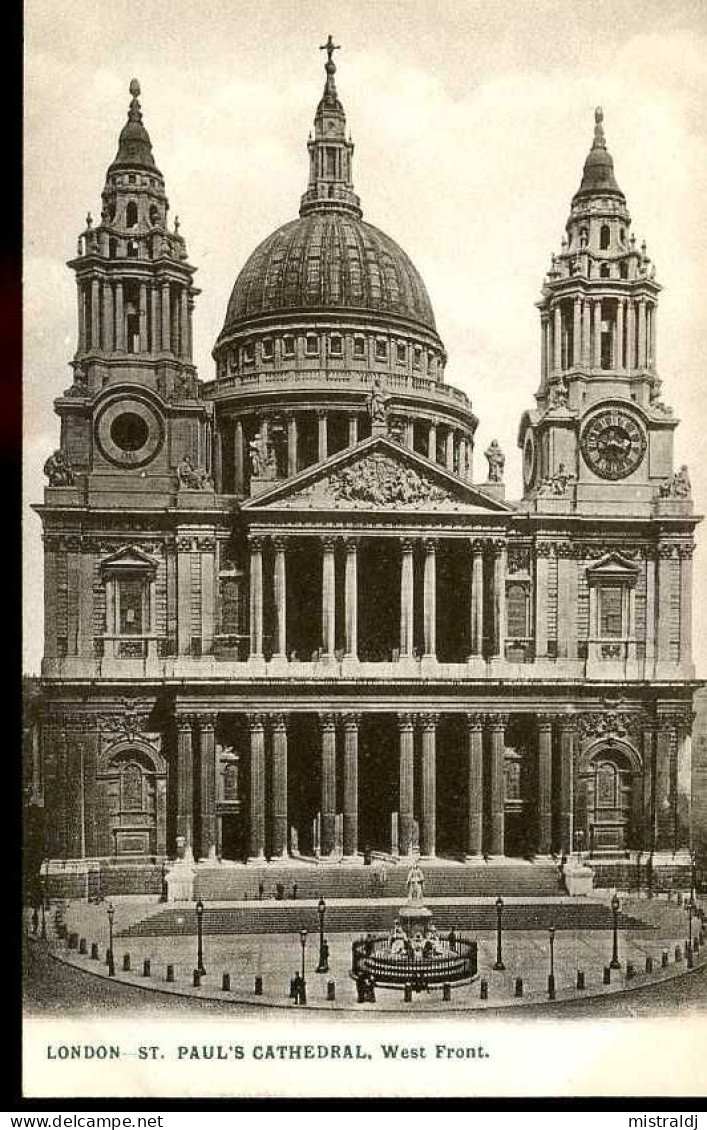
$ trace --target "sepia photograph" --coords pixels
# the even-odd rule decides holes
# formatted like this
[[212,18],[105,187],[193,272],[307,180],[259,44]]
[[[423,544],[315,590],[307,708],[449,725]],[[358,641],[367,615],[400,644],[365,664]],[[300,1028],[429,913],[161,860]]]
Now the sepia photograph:
[[478,1095],[699,1095],[707,1047],[707,614],[699,601],[706,589],[707,421],[707,9],[701,0],[459,0],[332,3],[237,0],[159,3],[29,0],[25,10],[22,866],[24,1096],[235,1097]]

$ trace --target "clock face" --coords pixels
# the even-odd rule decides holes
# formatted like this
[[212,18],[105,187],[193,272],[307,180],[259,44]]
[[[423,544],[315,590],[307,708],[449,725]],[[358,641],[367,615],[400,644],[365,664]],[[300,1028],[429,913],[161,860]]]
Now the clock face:
[[143,399],[136,396],[122,396],[103,407],[98,414],[95,427],[97,443],[102,453],[111,463],[124,468],[140,467],[151,461],[161,448],[164,434],[162,424],[153,407]]
[[524,442],[523,453],[523,475],[525,487],[529,487],[533,480],[535,471],[535,457],[536,457],[534,436],[532,431],[528,431]]
[[640,464],[646,452],[646,437],[643,427],[633,415],[617,407],[613,407],[597,413],[584,427],[580,443],[585,462],[594,473],[606,479],[616,480],[628,477]]

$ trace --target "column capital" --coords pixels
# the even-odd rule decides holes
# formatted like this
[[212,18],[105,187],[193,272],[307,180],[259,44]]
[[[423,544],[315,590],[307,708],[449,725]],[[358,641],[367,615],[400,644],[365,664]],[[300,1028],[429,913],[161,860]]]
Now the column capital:
[[252,734],[256,732],[261,732],[264,730],[266,715],[259,712],[249,712],[247,715],[249,727]]
[[569,734],[576,734],[579,728],[578,719],[576,715],[560,714],[557,718],[561,732]]
[[510,717],[510,713],[506,712],[491,712],[486,715],[488,727],[492,730],[505,730],[509,722]]
[[263,534],[254,534],[248,533],[247,538],[249,547],[252,552],[261,552],[263,548],[264,538]]
[[206,730],[215,730],[218,715],[215,713],[200,714],[197,717],[196,721],[200,731],[202,732]]
[[695,545],[694,541],[679,543],[677,547],[677,553],[680,560],[692,559],[694,551]]
[[486,539],[479,537],[469,537],[469,546],[473,556],[483,555],[487,543]]
[[272,536],[272,542],[274,549],[278,552],[285,552],[291,539],[291,535],[283,534],[278,533]]
[[337,716],[334,712],[319,712],[318,717],[320,728],[323,732],[336,730]]
[[347,554],[353,555],[357,553],[360,546],[361,537],[357,536],[347,535],[343,540],[344,547]]
[[414,726],[415,715],[410,712],[397,712],[397,720],[399,731],[405,731],[412,730]]
[[319,420],[324,419],[329,415],[329,409],[320,407],[316,408],[316,414]]
[[423,542],[425,553],[428,555],[432,555],[436,554],[439,544],[439,538],[424,538]]
[[351,731],[353,730],[358,731],[361,719],[361,714],[354,712],[348,712],[343,715],[343,721],[344,729]]
[[287,732],[288,726],[288,714],[280,711],[269,716],[273,731],[282,732]]
[[540,712],[535,714],[537,729],[550,730],[557,719],[557,715],[549,712]]
[[471,731],[481,732],[483,730],[487,715],[482,712],[471,711],[466,713],[466,718],[468,730]]
[[416,539],[409,537],[404,537],[400,539],[400,543],[402,552],[410,554],[414,552],[415,543]]
[[418,715],[418,722],[423,730],[435,730],[439,720],[440,715],[436,712],[425,712]]
[[320,540],[323,551],[327,553],[333,553],[336,547],[337,537],[334,535],[321,535]]
[[497,536],[490,540],[494,555],[498,556],[506,550],[507,550],[508,543],[506,538]]
[[197,714],[191,713],[181,713],[181,712],[176,715],[175,719],[177,727],[180,732],[191,732],[194,725],[198,723],[199,717]]

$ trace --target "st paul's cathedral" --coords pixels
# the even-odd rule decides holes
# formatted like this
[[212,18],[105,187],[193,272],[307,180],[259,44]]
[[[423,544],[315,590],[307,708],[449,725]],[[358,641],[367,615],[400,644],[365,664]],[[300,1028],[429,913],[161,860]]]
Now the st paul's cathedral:
[[674,869],[689,860],[691,789],[693,510],[688,469],[673,466],[673,437],[678,421],[665,400],[656,360],[659,284],[645,245],[637,240],[596,109],[591,146],[539,299],[539,384],[517,432],[523,463],[522,497],[507,497],[501,447],[474,452],[477,416],[466,394],[445,382],[446,353],[423,280],[405,251],[363,217],[330,36],[324,89],[307,146],[308,175],[298,214],[258,244],[237,275],[214,351],[213,379],[199,379],[192,358],[192,317],[200,290],[143,119],[137,81],[102,192],[99,223],[88,220],[68,267],[76,274],[77,338],[70,385],[55,402],[61,439],[44,466],[48,481],[42,505],[45,611],[42,710],[31,782],[44,807],[44,867],[50,891],[158,892],[174,861],[191,861],[201,897],[226,898],[241,875],[336,864],[342,877],[372,859],[394,864],[412,856],[470,877],[497,862],[540,868],[554,855],[580,852],[596,874],[644,852],[656,868]]

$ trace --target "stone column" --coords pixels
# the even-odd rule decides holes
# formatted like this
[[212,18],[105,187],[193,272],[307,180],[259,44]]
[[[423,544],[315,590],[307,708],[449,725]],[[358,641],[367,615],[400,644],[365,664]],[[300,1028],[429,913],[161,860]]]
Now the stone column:
[[424,650],[425,658],[436,659],[436,556],[438,544],[437,539],[425,539],[424,544],[425,551],[423,596],[424,610]]
[[431,857],[436,856],[436,731],[438,715],[430,713],[421,715],[422,733],[421,785],[421,803],[422,817],[420,833],[420,843],[421,855]]
[[288,854],[288,807],[287,803],[288,783],[288,746],[287,715],[277,712],[272,719],[272,855],[276,858],[285,858]]
[[80,354],[86,351],[86,317],[85,290],[81,281],[77,280],[77,302],[78,324],[77,352]]
[[570,854],[573,848],[574,834],[574,775],[576,751],[576,723],[574,718],[568,717],[563,717],[560,722],[560,811],[559,848]]
[[199,856],[204,859],[215,855],[216,835],[215,790],[215,715],[201,715],[198,720],[200,739],[200,782],[201,838]]
[[113,293],[110,281],[104,280],[102,289],[103,307],[103,348],[108,352],[112,352],[114,348],[113,304]]
[[345,714],[344,721],[343,803],[343,851],[345,856],[355,856],[358,852],[358,743],[360,714]]
[[358,442],[358,417],[357,413],[352,413],[348,419],[348,446],[355,446]]
[[436,423],[429,423],[428,440],[428,458],[434,462],[436,461],[437,441],[437,428]]
[[203,656],[213,654],[215,612],[215,590],[216,586],[215,569],[215,557],[216,543],[214,535],[199,537],[201,588],[201,651]]
[[537,714],[537,750],[538,764],[537,768],[538,790],[537,798],[538,816],[538,852],[542,855],[549,855],[552,848],[552,730],[553,720],[551,715]]
[[242,420],[240,417],[235,420],[234,429],[234,487],[236,495],[242,495],[244,492],[244,437]]
[[671,596],[672,590],[672,563],[676,550],[676,545],[668,543],[658,545],[658,591],[657,662],[659,666],[670,664],[670,647],[672,604]]
[[691,542],[685,542],[678,545],[678,554],[680,565],[680,665],[691,667],[692,663],[692,595],[693,589],[692,568],[693,546]]
[[330,856],[335,850],[336,794],[336,720],[334,714],[324,713],[319,716],[321,740],[321,855]]
[[287,437],[288,459],[288,476],[296,475],[298,470],[298,423],[296,415],[293,413],[287,417]]
[[659,715],[656,748],[655,783],[656,826],[657,849],[665,851],[673,850],[675,835],[673,773],[677,731],[675,716],[671,714]]
[[250,753],[250,859],[255,862],[263,861],[265,857],[265,739],[264,718],[263,714],[250,714],[249,719],[251,748]]
[[413,642],[414,614],[413,601],[414,597],[413,586],[414,541],[408,537],[401,540],[401,568],[400,603],[401,612],[400,619],[400,652],[402,657],[411,657],[413,653]]
[[482,539],[471,539],[470,543],[472,556],[470,606],[470,638],[471,642],[470,659],[481,658],[483,651],[483,567],[484,543]]
[[140,353],[148,353],[148,321],[147,298],[147,287],[145,282],[140,282],[139,287],[139,321]]
[[125,351],[125,326],[124,303],[124,294],[122,281],[117,281],[115,285],[115,349],[120,352]]
[[544,384],[548,375],[548,321],[549,315],[546,310],[541,313],[541,384]]
[[615,368],[619,371],[624,371],[624,300],[620,298],[617,302],[617,312],[615,336]]
[[635,305],[633,300],[629,299],[627,303],[626,322],[626,369],[629,374],[636,368],[635,355]]
[[162,304],[161,302],[162,324],[161,346],[163,352],[170,352],[171,348],[171,323],[170,300],[170,286],[168,282],[164,282],[162,286]]
[[160,291],[158,285],[152,284],[150,294],[151,300],[150,323],[150,349],[152,353],[159,352],[160,334]]
[[467,713],[467,832],[465,849],[467,856],[474,857],[479,856],[483,849],[483,729],[484,715],[476,713]]
[[275,551],[274,574],[274,593],[277,624],[277,639],[276,658],[286,660],[287,656],[287,635],[286,610],[287,606],[286,589],[286,555],[287,539],[280,537],[276,537],[273,542]]
[[505,653],[506,627],[506,592],[505,588],[507,564],[507,547],[504,539],[496,539],[493,544],[494,550],[494,572],[493,576],[494,588],[494,655],[504,659]]
[[100,331],[100,284],[98,279],[94,278],[91,282],[91,350],[94,352],[101,348]]
[[591,368],[591,304],[589,299],[583,299],[583,319],[582,342],[582,364],[585,369]]
[[602,303],[600,299],[596,299],[593,304],[594,308],[594,342],[592,368],[600,370],[602,353],[601,348],[602,324]]
[[452,428],[448,428],[445,441],[445,461],[446,467],[450,472],[454,472],[454,431]]
[[554,321],[553,330],[553,369],[555,373],[561,372],[562,366],[562,315],[561,306],[559,302],[554,305],[553,317]]
[[188,343],[189,332],[188,325],[189,320],[188,307],[188,291],[185,285],[180,291],[179,330],[179,353],[180,357],[186,360],[189,356]]
[[647,365],[646,304],[645,298],[638,298],[638,346],[637,369],[645,369]]
[[179,655],[190,655],[191,643],[191,559],[193,544],[193,539],[189,537],[177,537],[177,638]]
[[250,557],[250,658],[262,659],[263,653],[263,574],[262,551],[262,537],[249,537]]
[[349,659],[358,659],[358,612],[357,605],[358,585],[357,581],[358,561],[358,539],[349,537],[345,542],[346,557],[345,562],[345,656]]
[[178,715],[177,720],[177,836],[184,837],[187,853],[193,851],[193,755],[192,720],[190,715]]
[[490,815],[491,821],[490,850],[491,854],[501,856],[505,854],[505,787],[504,770],[505,748],[505,728],[509,717],[504,714],[489,715],[489,725],[491,733],[490,778]]
[[318,410],[317,414],[318,418],[318,459],[320,462],[324,460],[328,457],[328,426],[327,413],[323,410]]
[[652,724],[648,724],[643,727],[642,738],[643,794],[643,830],[642,847],[644,851],[649,852],[654,848],[656,840],[654,778],[655,746],[655,732]]
[[650,324],[649,347],[649,355],[648,364],[652,372],[656,371],[657,362],[657,303],[652,303],[650,309]]
[[414,810],[414,737],[413,715],[400,712],[397,716],[399,735],[399,849],[401,855],[407,855],[411,848],[413,836]]
[[581,318],[582,312],[582,298],[575,295],[573,309],[573,348],[572,352],[571,365],[576,368],[581,365],[581,330],[582,322]]
[[336,542],[334,538],[326,537],[322,539],[322,638],[323,658],[328,659],[333,659],[335,650],[335,549]]

